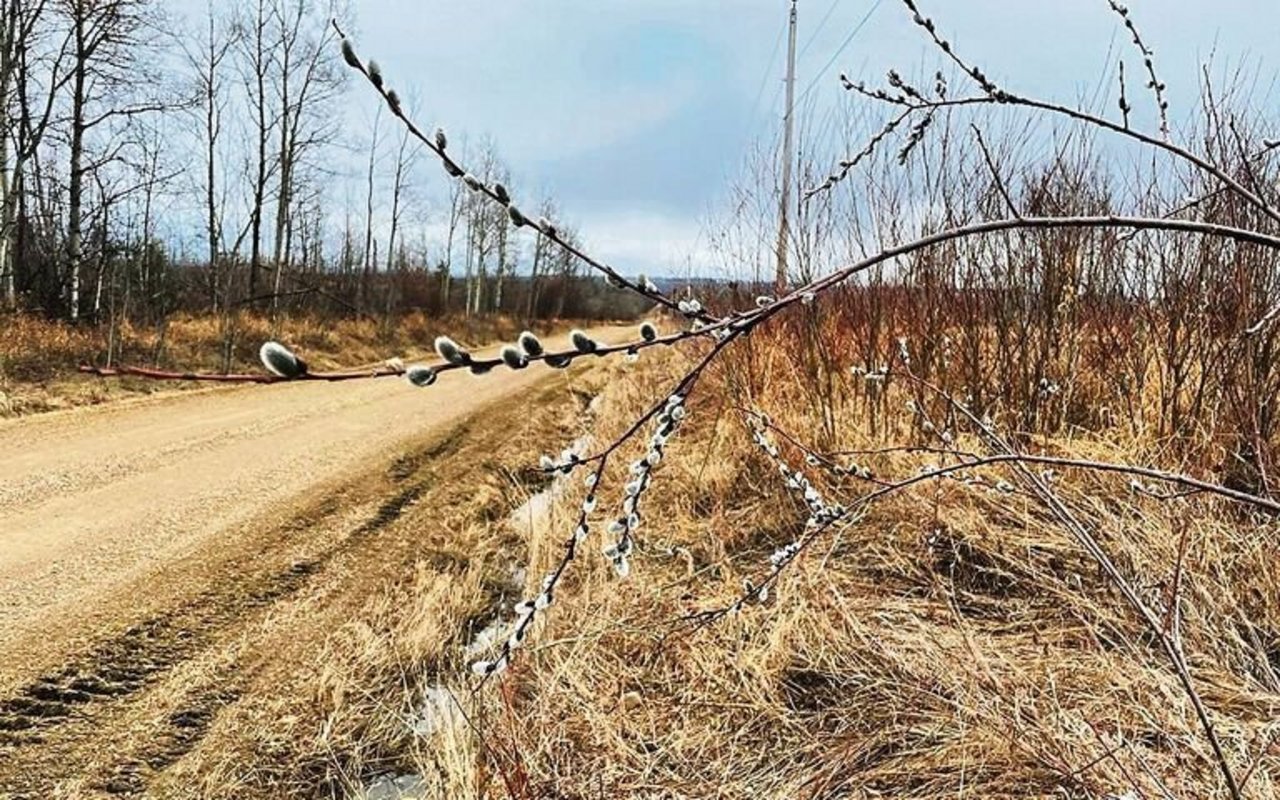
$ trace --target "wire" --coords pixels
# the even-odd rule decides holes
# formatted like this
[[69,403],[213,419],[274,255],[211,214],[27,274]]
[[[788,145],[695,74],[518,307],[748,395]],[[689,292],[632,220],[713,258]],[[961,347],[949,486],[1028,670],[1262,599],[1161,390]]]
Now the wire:
[[[753,137],[756,128],[757,116],[761,108],[760,103],[769,78],[773,71],[775,61],[780,51],[780,47],[787,30],[788,22],[780,28],[774,43],[772,51],[767,61],[765,70],[760,81],[750,114],[747,118],[748,129]],[[702,243],[703,238],[707,235],[705,223],[700,226],[688,256],[692,255]],[[774,103],[771,99],[770,106]]]
[[769,77],[773,70],[773,63],[779,52],[781,43],[786,30],[785,26],[780,29],[759,86],[753,105],[751,114],[748,118],[749,121],[754,121],[759,110],[761,98]]
[[[853,29],[840,46],[796,100],[797,104],[803,101],[835,62],[856,36],[864,27],[884,0],[876,0]],[[788,109],[788,114],[792,110]]]
[[817,38],[830,18],[832,14],[843,0],[834,0],[821,20],[818,25],[802,47],[799,53],[799,57],[803,57],[813,43]]

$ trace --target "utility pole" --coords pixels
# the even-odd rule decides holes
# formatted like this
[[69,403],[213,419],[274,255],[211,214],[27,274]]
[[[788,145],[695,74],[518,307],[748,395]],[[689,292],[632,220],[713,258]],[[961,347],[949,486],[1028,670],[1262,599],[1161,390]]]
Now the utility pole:
[[787,254],[789,234],[789,210],[792,178],[793,124],[797,17],[796,0],[791,0],[789,19],[789,38],[784,125],[783,164],[780,209],[780,220],[776,251],[777,261],[774,292],[779,296],[785,293],[788,281]]

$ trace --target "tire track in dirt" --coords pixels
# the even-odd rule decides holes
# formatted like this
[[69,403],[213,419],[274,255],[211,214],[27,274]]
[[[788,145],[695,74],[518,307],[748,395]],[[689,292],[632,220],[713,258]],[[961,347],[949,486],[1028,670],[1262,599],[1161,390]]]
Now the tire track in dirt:
[[[202,430],[197,447],[170,446],[173,465],[134,465],[127,477],[82,485],[83,497],[134,490],[138,481],[151,481],[173,493],[190,484],[173,504],[192,503],[186,538],[145,536],[153,521],[146,496],[135,498],[142,513],[130,521],[136,528],[106,555],[117,562],[94,580],[64,580],[82,550],[95,550],[94,534],[117,535],[117,528],[86,517],[68,518],[57,512],[76,499],[73,492],[33,497],[34,504],[0,506],[0,799],[145,795],[154,778],[198,747],[219,715],[249,693],[264,691],[258,677],[291,649],[311,653],[365,589],[398,574],[422,555],[403,531],[387,533],[406,511],[435,491],[436,471],[472,433],[467,419],[518,394],[525,403],[542,380],[565,374],[530,369],[495,382],[456,375],[425,393],[395,385],[390,404],[374,392],[324,412],[289,416],[288,407],[343,387],[302,385],[214,393],[174,412],[186,397],[129,411],[104,409],[100,419],[112,432],[93,429],[97,414],[74,412],[52,424],[51,451],[11,424],[0,428],[0,483],[15,473],[13,453],[24,452],[23,464],[44,468],[67,460],[67,443],[87,439],[87,460],[118,450],[147,454],[166,445],[149,434],[147,415],[159,414],[164,436],[183,436],[176,418],[212,404],[234,420],[225,443]],[[322,460],[332,460],[334,448],[350,450],[340,464],[250,499],[252,513],[201,518],[209,510],[201,475],[174,469],[207,449],[224,465],[219,449],[245,447],[265,425],[277,435],[257,445],[255,458],[270,462],[279,437],[321,426],[314,447]],[[282,612],[301,620],[300,647],[258,635]],[[397,429],[426,403],[425,424]],[[232,406],[265,406],[248,419]],[[508,413],[502,426],[519,426],[521,416]],[[276,388],[305,393],[272,398]],[[28,523],[21,531],[5,524],[16,519]],[[361,447],[352,443],[364,435],[373,440]],[[286,471],[298,462],[280,461]]]
[[[175,667],[228,638],[233,629],[249,627],[256,616],[296,594],[335,557],[370,545],[369,537],[396,520],[431,484],[426,478],[399,485],[415,474],[413,465],[450,456],[469,429],[463,424],[412,456],[394,460],[386,472],[393,492],[369,505],[357,524],[337,519],[344,533],[300,561],[289,556],[289,523],[248,558],[230,561],[219,569],[212,584],[187,604],[141,620],[58,668],[18,688],[10,697],[0,700],[0,786],[16,798],[43,797],[50,786],[49,768],[74,763],[86,744],[100,738],[116,707],[133,702]],[[109,769],[92,787],[109,795],[132,796],[145,790],[145,773],[161,770],[184,755],[197,744],[219,708],[239,698],[233,663],[222,686],[202,688],[195,699],[168,714],[169,725],[137,752]],[[309,528],[335,522],[339,508],[323,498],[316,507],[301,514]],[[244,576],[245,562],[289,561],[287,566]]]

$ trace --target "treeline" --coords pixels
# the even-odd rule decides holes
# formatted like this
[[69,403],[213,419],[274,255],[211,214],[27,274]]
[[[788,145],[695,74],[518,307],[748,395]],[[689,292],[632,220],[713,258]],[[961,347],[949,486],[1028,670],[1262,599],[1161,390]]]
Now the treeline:
[[[330,19],[353,23],[349,9],[332,0],[212,0],[201,17],[180,18],[160,0],[0,0],[0,304],[74,322],[128,319],[155,323],[177,310],[226,314],[238,309],[390,315],[412,308],[435,314],[502,312],[523,317],[608,315],[617,293],[584,274],[579,263],[544,241],[513,236],[507,215],[454,183],[447,195],[441,180],[430,194],[412,180],[419,153],[412,140],[380,113],[364,131],[344,127],[356,88],[348,85]],[[511,179],[492,144],[465,149],[485,181]],[[554,217],[555,203],[547,197],[538,211]]]

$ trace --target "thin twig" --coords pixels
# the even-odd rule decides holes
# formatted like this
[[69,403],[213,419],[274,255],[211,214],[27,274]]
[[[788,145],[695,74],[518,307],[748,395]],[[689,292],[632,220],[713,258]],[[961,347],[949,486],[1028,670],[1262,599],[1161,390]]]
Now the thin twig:
[[992,176],[994,184],[1005,203],[1008,209],[1015,219],[1022,220],[1022,215],[1014,203],[995,164],[991,153],[977,124],[970,124],[987,166]]

